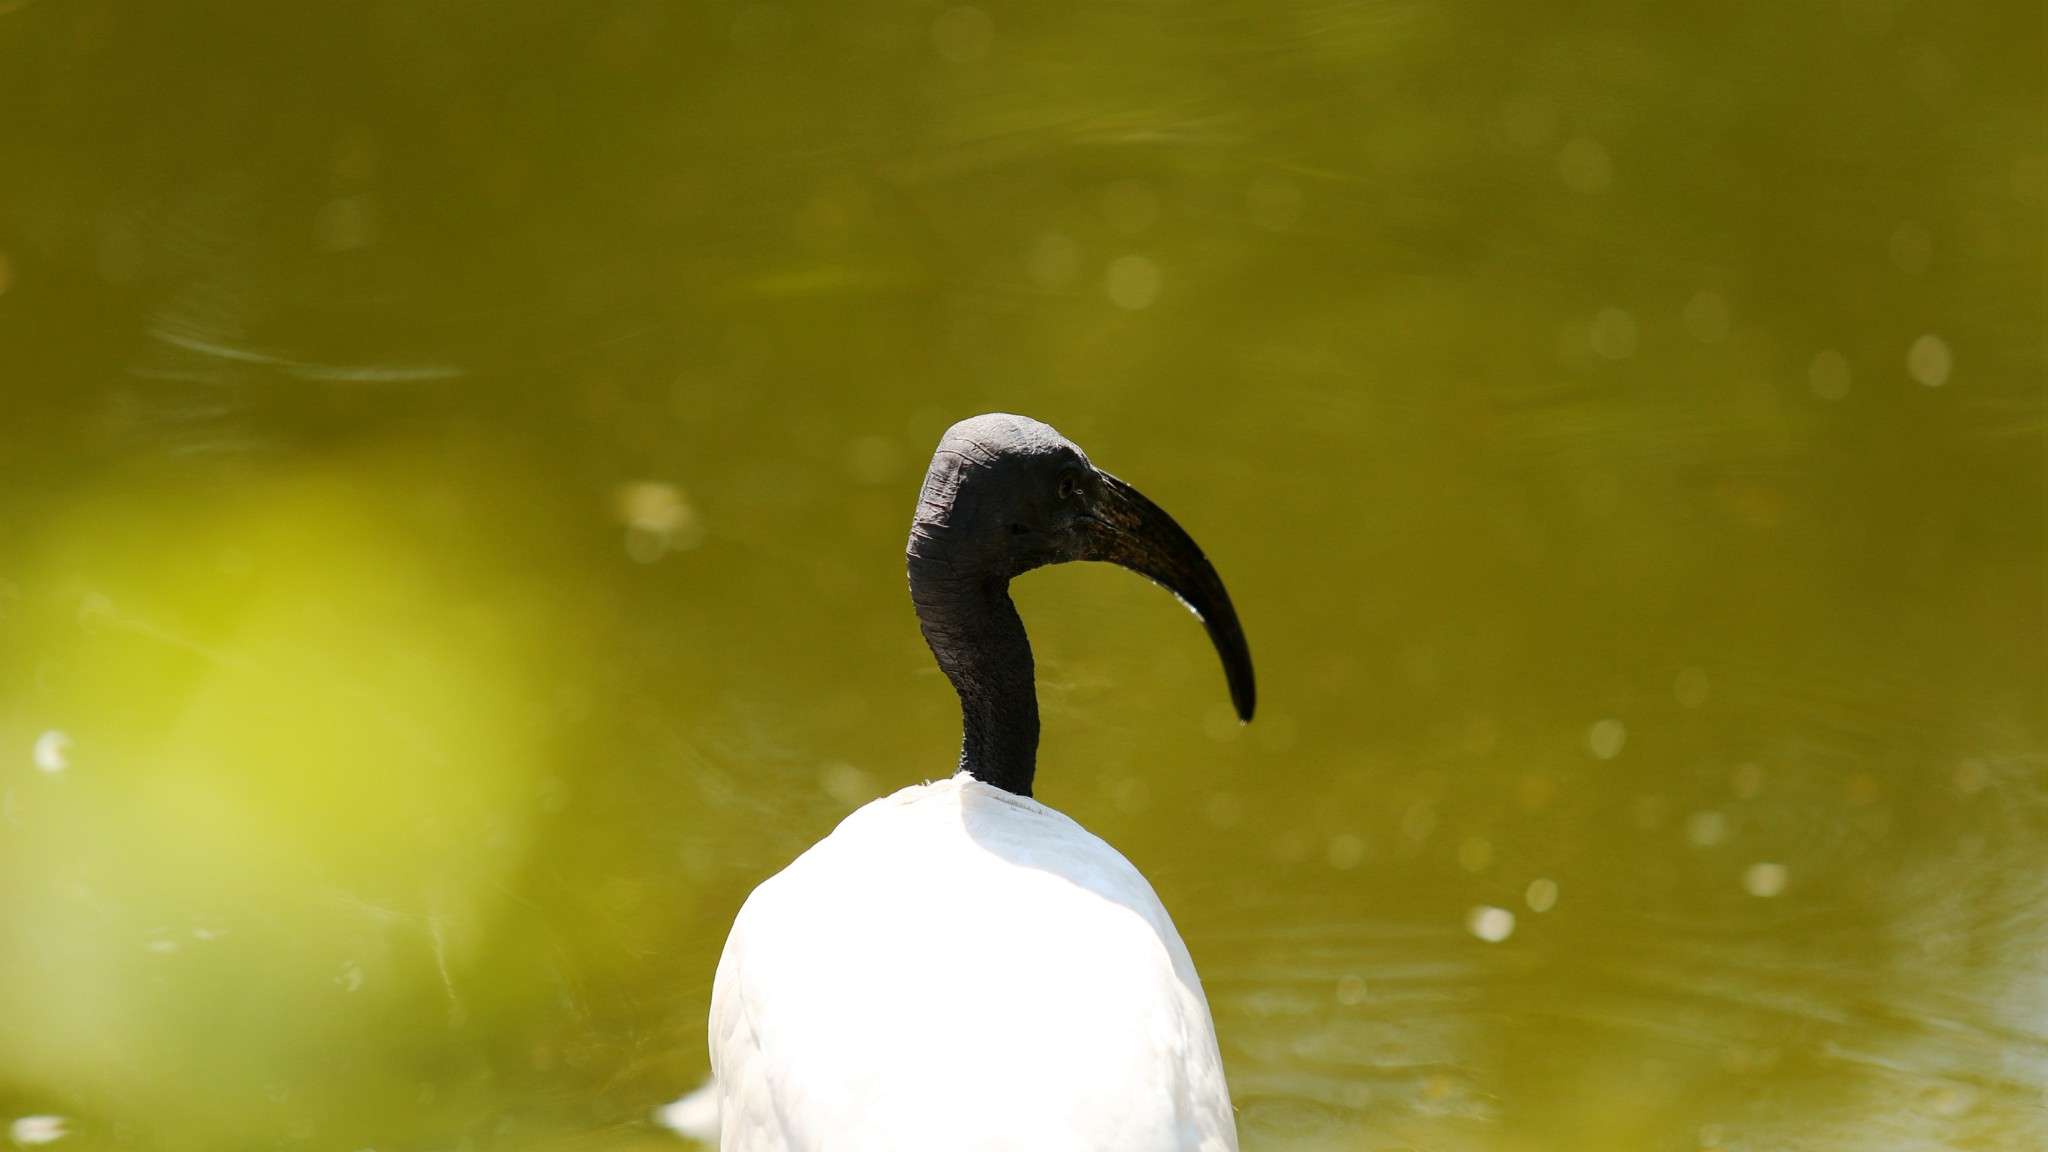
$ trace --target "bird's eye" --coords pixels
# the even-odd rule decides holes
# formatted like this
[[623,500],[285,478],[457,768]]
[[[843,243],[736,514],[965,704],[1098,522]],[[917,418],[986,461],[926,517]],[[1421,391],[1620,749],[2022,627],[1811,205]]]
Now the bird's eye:
[[1076,481],[1070,473],[1062,476],[1059,482],[1057,491],[1058,499],[1065,500],[1072,496],[1076,488]]
[[1027,534],[1031,531],[1025,524],[1019,523],[1011,523],[1010,530],[1013,535],[1022,535]]

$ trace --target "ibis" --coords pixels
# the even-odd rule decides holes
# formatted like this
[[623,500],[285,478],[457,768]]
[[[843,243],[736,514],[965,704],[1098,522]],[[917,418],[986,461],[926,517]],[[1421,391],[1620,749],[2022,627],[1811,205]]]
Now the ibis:
[[1235,1126],[1210,1010],[1189,953],[1149,882],[1111,846],[1032,796],[1039,725],[1031,647],[1007,586],[1033,568],[1073,561],[1110,561],[1169,589],[1200,618],[1220,656],[1238,718],[1250,720],[1256,692],[1248,647],[1225,586],[1194,541],[1166,513],[1043,422],[999,412],[965,420],[946,431],[925,478],[907,546],[910,594],[927,644],[959,696],[964,726],[957,772],[869,803],[751,894],[736,917],[716,971],[708,1031],[714,1078],[703,1094],[670,1107],[673,1119],[715,1125],[723,1152],[911,1152],[915,1150],[1100,1150],[1104,1152],[1218,1152],[1237,1148]]

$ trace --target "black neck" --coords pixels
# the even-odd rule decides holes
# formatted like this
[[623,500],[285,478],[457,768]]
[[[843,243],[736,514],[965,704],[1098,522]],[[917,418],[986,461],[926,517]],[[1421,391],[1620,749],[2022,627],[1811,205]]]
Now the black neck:
[[1032,655],[1025,629],[1007,592],[1007,578],[954,577],[943,565],[912,558],[910,565],[911,594],[925,639],[961,699],[964,729],[959,769],[987,784],[1024,796],[1031,796],[1039,729]]

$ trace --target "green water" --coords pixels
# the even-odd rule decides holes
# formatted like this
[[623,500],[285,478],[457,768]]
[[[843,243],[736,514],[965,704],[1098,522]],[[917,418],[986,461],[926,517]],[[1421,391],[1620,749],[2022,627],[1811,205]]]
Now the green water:
[[2043,15],[2036,4],[1165,3],[988,5],[16,3],[0,17],[0,1119],[63,1117],[62,1149],[668,1149],[647,1110],[700,1082],[712,965],[744,895],[864,799],[950,770],[958,715],[909,614],[901,552],[923,462],[948,422],[993,408],[1044,418],[1173,513],[1208,550],[1236,597],[1261,675],[1260,718],[1239,731],[1201,629],[1160,590],[1102,565],[1036,572],[1015,588],[1037,647],[1045,722],[1039,794],[1121,848],[1156,882],[1207,981],[1247,1149],[2031,1149],[2048,1146],[2048,778],[2043,759]]

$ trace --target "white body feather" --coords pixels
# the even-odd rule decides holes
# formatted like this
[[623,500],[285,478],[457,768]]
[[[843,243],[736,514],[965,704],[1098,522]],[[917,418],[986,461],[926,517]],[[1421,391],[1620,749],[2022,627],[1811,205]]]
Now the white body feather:
[[709,1025],[723,1152],[854,1152],[1102,1150],[1108,1152],[1225,1152],[1236,1148],[1235,1128],[1208,1006],[1187,951],[1150,885],[1119,853],[1070,819],[1032,800],[958,776],[872,801],[750,896],[736,919],[717,971]]

